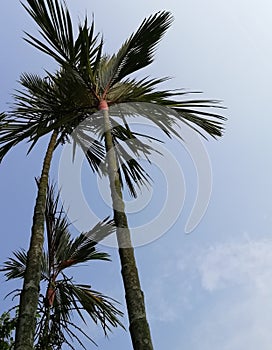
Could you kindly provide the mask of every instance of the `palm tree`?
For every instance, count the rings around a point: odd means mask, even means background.
[[[42,168],[34,210],[30,244],[27,256],[26,270],[24,276],[24,284],[20,297],[19,320],[16,331],[16,337],[15,350],[32,349],[36,318],[36,311],[38,302],[39,286],[41,275],[41,263],[42,249],[44,237],[44,217],[49,171],[54,149],[60,144],[64,142],[66,135],[70,133],[73,129],[73,125],[78,125],[78,120],[74,110],[72,116],[69,109],[69,100],[63,98],[64,94],[58,90],[58,85],[52,85],[52,82],[33,75],[22,75],[21,79],[21,83],[28,91],[29,95],[22,93],[14,97],[17,101],[16,106],[10,113],[0,113],[0,163],[10,149],[22,141],[27,139],[31,144],[29,151],[31,150],[39,139],[46,134],[50,134],[50,138],[45,155]],[[87,19],[84,24],[79,26],[78,37],[75,41],[76,51],[74,51],[74,59],[78,60],[78,56],[83,50],[80,46],[80,37],[85,37],[89,44],[88,48],[84,48],[89,60],[89,64],[94,64],[99,47],[97,44],[97,37],[94,36],[92,26],[89,29]],[[88,153],[89,159],[95,170],[102,152],[98,142],[93,144],[92,149]],[[27,105],[28,96],[31,96],[31,103]],[[59,105],[64,101],[65,105]]]
[[[90,159],[90,151],[94,145],[102,152],[99,136],[101,136],[107,153],[107,169],[112,197],[114,219],[117,230],[117,236],[130,325],[131,336],[134,349],[153,349],[149,328],[146,316],[143,293],[141,289],[122,196],[122,188],[126,182],[132,195],[137,196],[135,185],[140,186],[148,180],[148,176],[137,160],[137,155],[142,152],[148,157],[152,149],[149,145],[142,141],[142,135],[131,130],[127,119],[132,115],[140,115],[151,121],[167,135],[177,134],[176,123],[185,123],[205,137],[205,132],[213,137],[220,137],[222,133],[222,123],[225,118],[215,113],[209,112],[206,108],[217,107],[216,101],[204,100],[186,100],[182,99],[186,93],[182,91],[160,90],[157,86],[166,80],[165,78],[153,79],[146,78],[138,80],[130,75],[152,63],[156,46],[172,22],[171,14],[165,11],[157,13],[144,20],[138,30],[125,42],[117,53],[111,56],[103,54],[103,44],[102,40],[92,51],[90,47],[93,43],[87,34],[80,35],[74,40],[71,18],[65,5],[55,0],[29,0],[26,9],[40,27],[40,31],[45,41],[40,40],[28,34],[26,40],[39,49],[54,58],[59,64],[61,68],[57,77],[49,75],[54,87],[60,96],[70,104],[68,109],[62,101],[58,106],[59,120],[54,125],[50,125],[51,129],[62,126],[60,142],[64,142],[66,138],[81,121],[90,118],[83,128],[79,128],[74,140],[82,146],[87,148],[86,156],[92,166],[98,170],[99,160],[95,157],[95,162]],[[20,115],[29,115],[34,106],[28,95],[23,103],[20,95]],[[79,25],[79,33],[93,33],[93,23],[89,30],[85,19],[84,30]],[[36,113],[49,117],[42,105],[36,105]],[[116,105],[122,113],[118,115],[109,113]],[[17,143],[16,133],[10,137]],[[52,97],[46,101],[48,107],[52,101]],[[35,141],[42,135],[36,133]],[[84,128],[93,133],[84,133]],[[102,111],[98,115],[93,112]],[[9,136],[12,130],[7,130]],[[14,121],[8,125],[14,125]],[[129,151],[131,157],[127,157]]]
[[[122,326],[117,317],[123,315],[113,304],[114,300],[94,290],[88,285],[74,283],[72,278],[64,272],[71,267],[76,267],[81,264],[95,260],[110,260],[108,254],[97,251],[96,246],[99,241],[115,231],[114,223],[107,218],[93,227],[89,232],[81,234],[73,239],[69,231],[69,223],[67,217],[59,203],[59,192],[55,197],[55,186],[51,186],[48,190],[45,215],[47,243],[47,248],[43,252],[41,262],[41,279],[43,283],[43,287],[39,297],[39,303],[36,312],[39,316],[37,320],[35,342],[35,350],[60,350],[63,344],[67,344],[70,348],[75,349],[72,343],[75,339],[85,350],[86,348],[80,338],[80,333],[93,342],[89,335],[78,326],[71,318],[75,312],[86,325],[86,317],[83,313],[87,313],[94,322],[101,325],[106,336],[112,327]],[[14,252],[14,257],[5,262],[2,269],[5,273],[7,280],[24,277],[27,263],[27,256],[24,250]]]

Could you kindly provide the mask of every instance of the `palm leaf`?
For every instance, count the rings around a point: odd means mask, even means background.
[[[41,137],[55,130],[59,130],[59,138],[57,144],[66,142],[76,126],[86,118],[91,116],[94,111],[93,105],[97,103],[91,99],[83,80],[76,74],[66,70],[63,70],[54,76],[48,74],[45,79],[33,74],[22,74],[20,81],[23,91],[17,91],[15,98],[15,105],[10,111],[0,116],[0,162],[9,150],[24,140],[31,142],[30,151]],[[94,140],[88,150],[88,158],[94,171],[98,169],[104,154],[102,145],[98,140]]]
[[[115,225],[113,220],[109,219],[109,217],[108,217],[103,220],[99,222],[89,231],[84,233],[84,235],[88,237],[89,240],[94,242],[94,244],[101,242],[102,240],[111,234],[115,232]]]
[[[81,71],[85,70],[85,74],[89,74],[91,67],[96,65],[100,58],[103,42],[98,40],[99,35],[94,35],[94,22],[89,26],[86,16],[83,24],[79,23],[77,37],[74,37],[74,30],[70,14],[64,2],[55,0],[27,0],[28,6],[23,5],[26,10],[35,21],[39,27],[39,33],[45,42],[27,33],[25,40],[36,48],[54,58],[57,62],[63,66],[68,66],[78,67]]]
[[[68,292],[70,296],[74,296],[77,301],[82,305],[83,310],[86,311],[96,324],[100,323],[106,335],[108,330],[109,331],[111,327],[123,326],[117,317],[123,314],[112,304],[117,302],[115,300],[104,296],[100,293],[91,289],[90,286],[69,283],[66,286]],[[75,309],[79,314],[80,310],[77,304],[74,304]]]
[[[23,278],[25,272],[27,260],[27,254],[25,250],[24,249],[20,249],[20,250],[13,252],[14,258],[9,258],[9,260],[5,261],[2,268],[0,268],[0,271],[5,273],[4,274],[7,280],[9,280],[19,278]],[[44,280],[48,279],[49,273],[48,274],[47,257],[44,251],[42,258],[42,270],[41,279]]]
[[[148,119],[163,131],[169,137],[174,134],[178,137],[183,136],[176,132],[177,120],[187,124],[203,136],[206,137],[201,131],[202,130],[213,137],[217,137],[222,136],[223,122],[227,119],[218,113],[210,112],[209,109],[222,109],[218,101],[193,99],[188,100],[183,98],[190,93],[180,90],[159,90],[157,86],[168,78],[154,79],[148,79],[146,78],[139,81],[127,79],[123,84],[119,84],[120,88],[113,88],[108,94],[109,101],[115,101],[116,97],[118,105],[115,105],[110,108],[111,117],[115,115],[121,118],[124,116],[140,116]],[[122,89],[125,89],[125,93],[122,94]]]
[[[109,260],[109,255],[105,253],[99,252],[94,247],[97,243],[84,234],[82,233],[77,237],[69,242],[65,248],[66,249],[58,249],[56,253],[56,257],[58,261],[58,271],[61,271],[66,268],[72,266],[85,262],[92,260]]]
[[[95,323],[101,326],[106,336],[111,329],[111,327],[123,326],[119,320],[119,317],[123,314],[115,306],[116,301],[114,299],[107,297],[96,291],[92,290],[90,286],[79,284],[73,284],[71,280],[64,275],[63,274],[63,279],[56,282],[56,294],[51,311],[50,324],[50,331],[49,336],[52,342],[56,336],[61,336],[64,342],[72,348],[74,348],[72,344],[75,340],[84,348],[85,348],[77,333],[78,332],[82,334],[94,343],[93,339],[76,324],[72,319],[72,313],[76,313],[84,324],[86,320],[85,314],[87,313]],[[39,327],[40,333],[45,326],[45,319],[41,319],[39,323]],[[41,305],[40,312],[43,312],[43,305]],[[71,341],[67,340],[69,336]]]
[[[104,93],[105,95],[111,87],[128,75],[137,71],[140,69],[145,67],[152,63],[155,50],[157,45],[171,24],[173,19],[171,14],[166,11],[162,11],[155,14],[144,20],[140,27],[138,29],[122,46],[116,55],[114,55],[110,58],[105,60],[100,66],[100,86],[103,86],[105,90]],[[103,63],[105,68],[103,70]]]
[[[16,251],[12,254],[14,254],[15,258],[11,258],[3,263],[3,268],[0,269],[1,272],[5,272],[5,276],[7,280],[18,278],[23,278],[26,266],[27,256],[25,250],[18,250],[20,251]]]
[[[115,229],[112,221],[107,218],[97,224],[87,233],[81,233],[80,235],[73,239],[69,231],[69,225],[68,218],[60,204],[60,192],[56,192],[55,185],[50,185],[48,190],[45,214],[47,235],[49,262],[51,267],[55,269],[54,274],[58,274],[66,268],[75,265],[92,260],[109,260],[108,254],[97,251],[95,247],[99,239],[100,240],[114,232]],[[97,241],[93,240],[94,237]]]

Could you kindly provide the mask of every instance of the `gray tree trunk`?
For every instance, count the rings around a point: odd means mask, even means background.
[[[39,290],[41,275],[41,261],[44,238],[44,219],[49,171],[58,133],[54,131],[51,136],[44,160],[41,175],[38,186],[38,192],[34,209],[33,220],[30,245],[27,256],[27,262],[24,280],[23,289],[20,296],[18,323],[16,330],[15,343],[15,350],[33,350],[34,338],[36,322],[36,318],[39,294]]]
[[[133,347],[134,350],[153,350],[151,335],[145,308],[144,295],[141,289],[139,277],[134,254],[134,250],[132,246],[130,234],[122,193],[121,185],[117,167],[116,155],[114,149],[111,131],[111,126],[108,109],[103,109],[105,132],[105,144],[107,152],[108,170],[115,223],[117,228],[117,238],[119,249],[119,253],[121,264],[121,270],[125,292],[126,301],[130,326],[129,326]]]

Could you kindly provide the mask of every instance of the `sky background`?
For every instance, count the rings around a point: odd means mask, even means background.
[[[192,91],[203,91],[203,97],[222,100],[227,109],[224,113],[228,118],[224,137],[218,141],[211,140],[205,144],[212,165],[213,185],[209,207],[201,222],[193,232],[185,235],[185,228],[197,191],[196,169],[190,156],[181,143],[174,140],[165,144],[171,155],[177,159],[183,172],[186,191],[184,205],[180,215],[167,232],[152,243],[136,248],[136,255],[150,323],[155,349],[192,350],[242,350],[271,349],[272,337],[272,241],[271,236],[272,210],[270,132],[272,126],[271,115],[272,42],[271,31],[271,3],[265,0],[218,1],[214,0],[168,1],[167,7],[163,1],[112,2],[103,7],[100,1],[68,0],[68,5],[75,22],[87,12],[90,16],[94,13],[97,30],[103,32],[106,49],[109,53],[116,51],[124,40],[136,29],[144,18],[159,10],[170,10],[176,19],[159,46],[154,64],[139,74],[157,77],[166,76],[174,77],[164,86],[168,88],[185,88]],[[40,174],[41,164],[47,140],[42,140],[30,156],[26,157],[27,145],[20,145],[10,152],[1,165],[0,177],[1,199],[0,203],[1,231],[0,262],[4,261],[15,250],[22,247],[27,249],[36,188],[34,178]],[[53,71],[56,67],[52,60],[22,41],[23,30],[36,34],[35,26],[18,1],[12,0],[2,4],[0,19],[0,36],[1,44],[0,67],[1,73],[0,110],[5,110],[12,101],[11,94],[17,86],[16,82],[22,72],[43,73],[44,68]],[[90,282],[95,289],[112,296],[124,304],[124,298],[117,251],[113,248],[100,247],[111,254],[113,263],[98,262],[71,273],[80,282]],[[151,221],[153,215],[158,216],[167,196],[165,189],[168,180],[164,175],[164,170],[151,168],[151,173],[155,175],[152,197],[148,206],[129,218],[134,225]],[[115,330],[107,340],[94,326],[90,326],[90,332],[99,345],[98,349],[131,349],[129,334],[121,330]],[[7,283],[0,276],[0,313],[12,305],[10,299],[3,300],[5,295],[19,284]],[[92,203],[103,202],[94,185],[96,181],[90,177],[90,193],[94,198]],[[52,178],[58,175],[59,154],[54,159]],[[177,176],[176,187],[182,186],[182,179]],[[111,211],[106,208],[101,219]],[[180,198],[176,198],[176,203],[170,205],[180,205]]]

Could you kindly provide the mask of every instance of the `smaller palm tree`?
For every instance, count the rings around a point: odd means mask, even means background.
[[[98,251],[96,247],[97,242],[114,232],[115,228],[112,221],[107,218],[95,226],[91,231],[81,234],[75,238],[71,238],[67,217],[59,203],[59,192],[55,197],[55,186],[51,186],[48,190],[45,215],[47,239],[47,248],[43,251],[42,262],[42,292],[39,299],[35,341],[35,350],[60,350],[63,344],[67,344],[71,349],[75,349],[72,343],[75,339],[82,347],[86,349],[80,336],[82,335],[94,343],[93,339],[83,330],[78,326],[73,318],[76,314],[86,325],[86,315],[102,327],[106,336],[112,327],[122,326],[119,317],[123,314],[115,306],[116,301],[92,289],[90,285],[77,284],[66,273],[67,269],[92,260],[110,260],[108,254]],[[6,279],[23,278],[26,269],[27,255],[24,250],[14,251],[14,256],[5,262],[1,271],[5,272]]]

